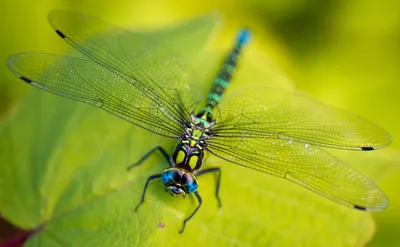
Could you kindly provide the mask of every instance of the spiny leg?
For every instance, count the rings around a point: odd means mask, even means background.
[[[214,167],[212,168],[208,168],[200,171],[195,175],[200,176],[209,173],[213,172],[217,172],[218,177],[217,179],[216,190],[216,194],[215,194],[218,201],[219,208],[220,207],[222,206],[221,201],[219,195],[220,188],[221,176],[221,169],[218,167]]]
[[[135,211],[137,212],[138,209],[141,204],[143,204],[147,188],[150,181],[158,178],[161,178],[161,174],[155,174],[149,177],[148,178],[145,185],[142,195],[141,200],[137,206],[136,205]]]
[[[198,192],[196,190],[195,194],[198,200],[199,204],[189,217],[186,218],[183,223],[183,226],[179,233],[183,233],[184,230],[186,226],[186,224],[195,214],[201,206],[202,204],[202,200]]]
[[[135,167],[139,165],[144,161],[154,152],[158,150],[159,151],[160,151],[163,156],[168,162],[171,168],[173,165],[170,160],[169,156],[163,147],[159,146],[157,146],[153,148],[143,156],[135,163],[127,167],[127,171],[128,171],[134,167]]]

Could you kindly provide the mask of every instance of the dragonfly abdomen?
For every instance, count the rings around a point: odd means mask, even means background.
[[[209,121],[213,121],[213,112],[214,108],[218,105],[222,97],[225,90],[229,85],[232,78],[236,70],[238,58],[243,46],[250,41],[251,34],[249,30],[243,28],[238,34],[235,46],[233,48],[226,58],[226,59],[216,79],[215,80],[207,98],[207,102],[206,106],[202,109],[198,115],[205,116],[207,117],[202,117]]]

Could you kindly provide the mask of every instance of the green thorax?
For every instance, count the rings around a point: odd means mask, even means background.
[[[192,121],[186,125],[184,135],[181,136],[181,140],[175,149],[172,157],[176,167],[183,169],[190,172],[200,169],[202,165],[204,156],[204,151],[206,147],[206,141],[213,136],[209,128],[215,123],[209,122],[203,118],[195,117],[192,113]]]

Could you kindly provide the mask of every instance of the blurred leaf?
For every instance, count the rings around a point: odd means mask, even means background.
[[[399,186],[400,188],[400,169],[398,166],[397,169],[393,170],[385,176],[385,180],[381,184],[382,188],[387,194],[390,199],[389,209],[374,215],[374,219],[376,220],[377,228],[378,231],[373,239],[368,245],[370,247],[376,246],[377,247],[382,246],[389,247],[393,246],[394,247],[399,245],[400,241],[398,235],[398,228],[400,220],[400,197],[398,191]],[[398,157],[400,157],[399,152],[396,153],[397,163],[394,164],[399,164]]]
[[[214,196],[215,186],[215,177],[208,175],[200,178],[200,192],[204,201],[202,208],[188,224],[184,234],[178,234],[183,220],[196,206],[196,201],[191,197],[184,199],[173,198],[164,192],[164,186],[156,180],[150,185],[145,202],[136,214],[133,210],[139,201],[146,178],[152,174],[159,173],[166,167],[165,160],[155,154],[144,164],[127,173],[125,168],[154,146],[161,145],[171,152],[176,144],[167,139],[150,134],[106,113],[88,106],[35,90],[28,94],[13,117],[0,128],[0,211],[5,218],[20,228],[38,231],[25,246],[186,246],[190,245],[209,246],[320,246],[363,246],[373,235],[374,225],[369,213],[361,212],[339,205],[289,182],[224,162],[214,157],[206,159],[209,166],[221,166],[223,170],[221,193],[223,207],[219,210]],[[246,58],[231,88],[245,87],[250,84],[265,83],[288,85],[287,80],[264,72],[259,68],[249,68]],[[210,56],[201,61],[195,60],[194,68],[200,68],[205,90],[209,88],[222,55]],[[249,56],[258,52],[253,48],[249,47]],[[247,81],[239,74],[248,74]],[[165,40],[174,40],[166,34]],[[271,83],[265,78],[272,78]]]

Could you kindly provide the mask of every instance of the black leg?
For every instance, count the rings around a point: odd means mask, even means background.
[[[192,218],[201,206],[202,204],[202,200],[198,192],[196,190],[195,194],[198,200],[199,204],[189,217],[186,218],[183,223],[183,226],[179,233],[183,233],[184,230],[187,222]]]
[[[157,174],[153,175],[149,177],[148,178],[143,191],[142,195],[141,200],[137,206],[136,206],[135,210],[137,213],[137,211],[139,207],[144,201],[145,196],[148,185],[151,180],[156,179],[161,177],[161,174]]]
[[[128,171],[134,167],[135,167],[139,165],[150,156],[153,152],[157,151],[157,150],[161,152],[164,157],[168,162],[171,168],[173,166],[167,153],[164,148],[161,147],[161,146],[157,146],[153,148],[143,156],[135,163],[127,167],[127,171]]]
[[[200,170],[197,174],[196,172],[196,176],[200,176],[205,174],[213,172],[217,172],[218,178],[217,177],[216,193],[216,197],[218,201],[219,207],[221,207],[221,201],[219,195],[220,186],[221,178],[221,169],[217,167],[212,167],[214,168],[210,168],[202,170]]]

